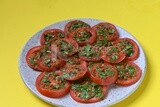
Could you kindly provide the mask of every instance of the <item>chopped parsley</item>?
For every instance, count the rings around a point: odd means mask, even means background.
[[[91,47],[92,46],[88,44],[84,46],[80,52],[80,55],[88,57],[95,57],[100,55]]]
[[[60,50],[63,54],[67,55],[73,51],[73,46],[69,43],[63,40],[61,40],[60,43]]]
[[[108,66],[103,67],[105,68],[100,68],[98,65],[96,68],[97,73],[98,71],[98,76],[103,79],[104,79],[108,76],[113,76],[114,75],[114,71]]]
[[[100,39],[96,41],[96,43],[95,41],[93,45],[96,46],[100,47],[99,48],[103,47],[112,46],[114,44],[111,42],[109,42],[105,39]]]
[[[79,32],[74,35],[73,38],[78,42],[82,42],[87,40],[91,37],[91,33],[86,31],[82,31],[84,32]]]
[[[47,44],[50,40],[51,39],[55,37],[55,35],[51,34],[48,34],[44,35],[45,44],[46,42]]]
[[[98,26],[96,31],[97,35],[105,37],[107,40],[108,35],[112,34],[116,31],[115,30],[107,26],[103,25],[100,25]]]
[[[124,41],[123,41],[117,44],[121,47],[123,47],[123,51],[126,53],[127,57],[129,57],[133,55],[133,53],[134,53],[132,44],[130,43],[126,40]]]
[[[113,62],[117,60],[118,58],[118,56],[117,55],[113,55],[110,57],[110,61]]]
[[[120,50],[116,47],[111,47],[113,48],[108,48],[107,53],[105,54],[110,55],[112,55],[114,53],[118,53],[119,51]]]
[[[85,27],[89,28],[90,26],[85,23],[81,21],[75,21],[74,24],[73,22],[69,28],[69,32],[73,32],[74,31],[78,28]]]
[[[55,75],[55,72],[48,72],[50,73],[45,73],[42,79],[41,80],[41,85],[45,88],[50,88],[52,90],[56,90],[64,88],[66,81],[62,76]],[[52,80],[58,81],[54,84],[55,85],[51,84]]]
[[[92,82],[88,82],[88,81],[82,84],[74,83],[73,82],[71,89],[76,90],[78,93],[79,91],[78,97],[80,97],[82,99],[89,99],[95,97],[103,97],[102,87],[99,85]]]
[[[131,78],[135,76],[135,74],[136,70],[134,66],[126,66],[120,65],[116,65],[117,70],[119,74],[118,77],[119,79],[126,80],[127,78]]]

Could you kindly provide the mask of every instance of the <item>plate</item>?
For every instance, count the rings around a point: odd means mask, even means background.
[[[25,59],[26,54],[30,48],[31,48],[40,44],[39,42],[41,34],[46,30],[49,29],[57,28],[63,30],[64,30],[64,26],[70,21],[76,19],[69,19],[71,20],[67,20],[56,23],[53,24],[44,28],[32,36],[25,45],[22,50],[19,59],[19,71],[22,78],[22,79],[31,92],[37,96],[41,99],[49,103],[54,105],[66,107],[66,106],[71,107],[93,107],[110,106],[123,100],[133,93],[139,86],[144,78],[146,71],[146,60],[144,52],[142,47],[138,41],[128,32],[122,28],[116,25],[115,25],[120,35],[120,38],[125,37],[127,37],[133,39],[138,45],[140,49],[140,55],[138,59],[134,61],[135,63],[139,65],[142,70],[142,75],[139,81],[132,85],[127,87],[123,87],[115,85],[112,85],[109,90],[107,97],[103,100],[96,103],[85,104],[79,103],[75,101],[71,98],[69,94],[62,98],[49,98],[42,95],[38,92],[35,86],[35,81],[40,72],[35,71],[28,66]],[[81,20],[87,23],[92,26],[97,24],[98,23],[103,22],[107,22],[105,21],[95,19],[87,18],[82,18],[77,20]]]

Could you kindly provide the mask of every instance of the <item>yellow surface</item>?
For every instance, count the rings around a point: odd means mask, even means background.
[[[118,25],[129,31],[131,33],[137,38],[142,45],[146,54],[147,58],[147,73],[145,78],[142,84],[137,91],[125,100],[111,107],[147,107],[156,106],[160,105],[160,47],[160,0],[0,0],[0,107],[53,107],[33,95],[23,83],[18,70],[18,59],[22,48],[29,38],[39,30],[46,26],[59,21],[72,18],[93,18],[105,20]]]

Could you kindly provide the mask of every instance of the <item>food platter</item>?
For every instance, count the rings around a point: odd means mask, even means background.
[[[30,38],[24,46],[21,52],[19,59],[19,71],[22,78],[22,79],[31,92],[41,99],[49,103],[54,105],[61,106],[66,107],[64,106],[73,107],[87,107],[85,106],[91,107],[110,106],[123,100],[132,94],[139,86],[142,82],[146,73],[146,61],[145,54],[142,47],[138,41],[137,39],[124,29],[116,25],[115,25],[119,33],[120,37],[121,38],[125,38],[125,37],[133,39],[138,45],[140,53],[139,57],[134,62],[141,68],[142,72],[142,74],[140,80],[134,84],[130,86],[126,87],[124,87],[116,85],[111,85],[107,96],[101,101],[95,103],[91,103],[87,104],[79,103],[73,100],[70,96],[71,95],[67,95],[61,98],[52,98],[46,97],[40,94],[37,90],[35,85],[36,77],[41,73],[32,69],[27,65],[25,57],[29,49],[40,44],[39,40],[43,32],[48,29],[54,29],[52,28],[64,30],[64,26],[70,21],[74,20],[76,19],[69,19],[71,20],[66,20],[55,23],[48,26],[39,31]],[[80,20],[85,22],[92,26],[96,25],[98,23],[103,22],[105,21],[95,19],[87,18],[80,18],[82,19],[77,19],[75,20]]]

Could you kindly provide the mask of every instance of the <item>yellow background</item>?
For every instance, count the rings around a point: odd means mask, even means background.
[[[147,107],[156,106],[160,105],[160,47],[160,0],[0,0],[0,106],[3,107],[52,107],[52,106],[44,102],[32,94],[27,87],[23,83],[18,70],[18,60],[21,50],[30,37],[38,31],[44,27],[56,22],[67,19],[74,18],[93,18],[105,20],[118,25],[129,31],[131,33],[137,38],[142,45],[146,54],[147,60],[147,73],[145,78],[143,82],[136,92],[126,99],[111,107]]]

